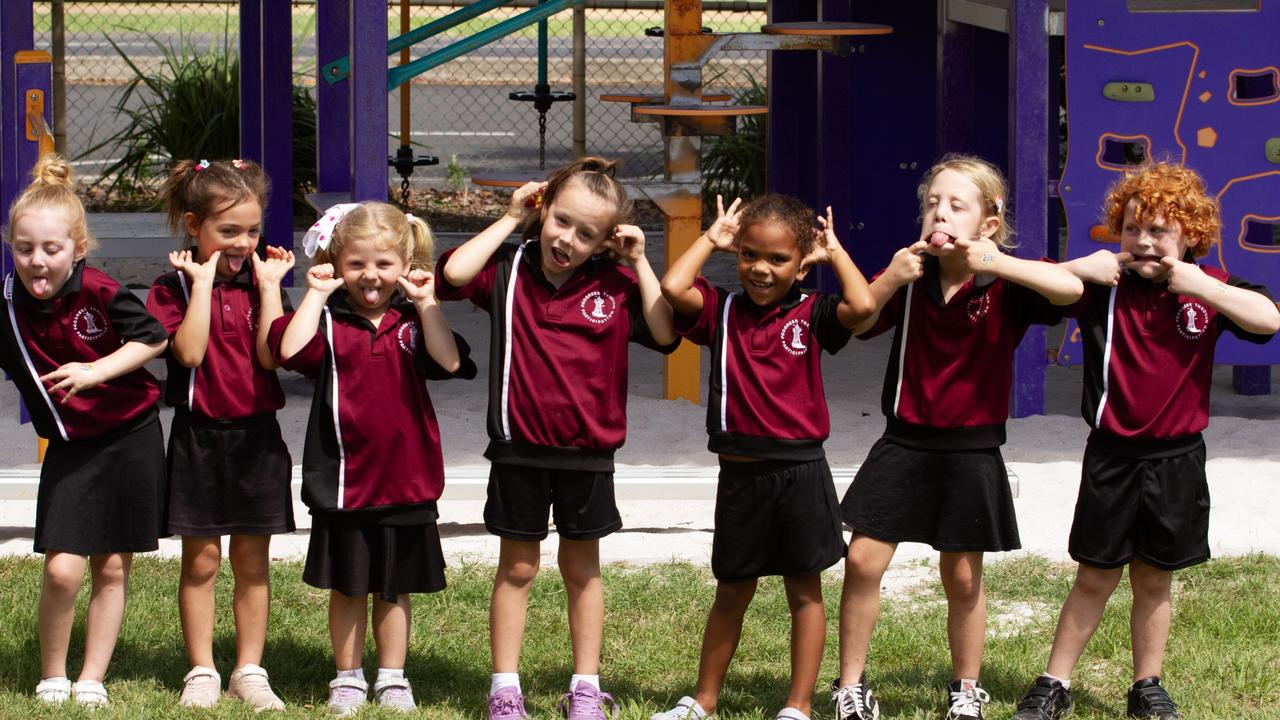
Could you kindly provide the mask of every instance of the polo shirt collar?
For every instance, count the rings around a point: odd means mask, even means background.
[[[80,292],[82,285],[82,276],[86,260],[82,259],[75,262],[70,276],[54,296],[46,300],[40,300],[31,295],[23,283],[19,279],[15,270],[13,273],[12,284],[12,301],[16,307],[29,307],[41,312],[51,312],[55,303],[65,296]]]
[[[381,322],[381,327],[376,327],[365,317],[356,311],[351,304],[348,292],[345,287],[341,287],[330,296],[327,304],[333,315],[344,321],[361,325],[366,329],[377,334],[383,329],[393,327],[401,316],[414,312],[412,302],[407,299],[399,288],[394,291],[389,307]]]
[[[794,282],[787,292],[779,302],[766,306],[756,305],[744,290],[740,295],[746,301],[744,306],[761,316],[776,310],[782,311],[791,309],[798,305],[804,298],[804,293],[800,286],[799,282]]]
[[[924,264],[923,271],[923,279],[927,293],[940,307],[946,304],[941,283],[942,277],[941,260],[935,256],[926,253],[923,257]],[[957,296],[969,289],[982,290],[993,284],[996,276],[976,274],[964,282],[957,292]]]

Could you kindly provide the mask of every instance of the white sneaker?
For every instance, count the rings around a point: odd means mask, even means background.
[[[102,682],[87,680],[83,680],[72,683],[71,690],[73,699],[77,704],[87,707],[104,707],[109,705],[108,694]]]
[[[651,715],[649,720],[701,720],[709,715],[693,697],[684,696],[669,710]]]
[[[417,708],[413,696],[411,686],[407,678],[400,677],[376,681],[373,690],[374,699],[377,705],[403,712],[414,712]]]
[[[263,668],[254,664],[247,664],[235,670],[229,680],[227,695],[232,698],[239,699],[249,704],[257,712],[268,710],[285,710],[284,702],[272,691],[267,673]]]
[[[344,677],[337,677],[329,683],[330,693],[328,703],[328,712],[338,716],[349,716],[358,712],[367,702],[368,683],[358,678]]]
[[[35,689],[35,696],[40,703],[54,705],[66,702],[71,696],[72,683],[65,677],[51,677],[40,680]]]
[[[810,720],[809,716],[796,708],[792,707],[785,707],[777,713],[774,720]]]
[[[184,707],[203,708],[211,708],[220,700],[222,693],[220,676],[215,669],[203,666],[195,666],[186,675],[183,680],[184,684],[180,699],[180,705]]]

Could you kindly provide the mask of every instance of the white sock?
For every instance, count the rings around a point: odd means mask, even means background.
[[[363,667],[349,670],[338,670],[336,677],[339,678],[350,678],[357,679],[363,682],[365,681],[365,677]]]
[[[573,674],[569,684],[569,689],[571,692],[575,689],[579,682],[585,682],[594,687],[598,692],[601,688],[598,674],[594,675],[587,675]]]
[[[1043,676],[1057,681],[1061,683],[1065,689],[1070,689],[1070,680],[1057,677],[1047,672],[1044,672]]]
[[[960,686],[962,690],[972,688],[976,688],[978,685],[978,680],[974,679],[960,678]]]
[[[516,673],[493,673],[491,683],[491,694],[504,687],[514,687],[518,693],[521,691],[520,681],[518,672]]]
[[[376,682],[381,683],[385,681],[396,679],[402,679],[405,677],[403,668],[382,668],[378,668]]]

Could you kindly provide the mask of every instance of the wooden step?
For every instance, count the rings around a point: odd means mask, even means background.
[[[689,105],[642,105],[635,108],[635,113],[642,115],[648,115],[668,117],[691,117],[706,118],[768,114],[768,107],[759,105],[739,105],[691,104]]]
[[[534,181],[542,181],[547,178],[548,172],[540,170],[515,170],[511,171],[496,171],[470,175],[470,180],[473,185],[489,187],[517,188]]]
[[[892,34],[893,30],[891,26],[878,24],[846,22],[784,22],[763,25],[761,30],[764,34],[777,35],[835,36],[863,36]]]
[[[655,105],[666,103],[666,98],[661,95],[627,94],[601,94],[598,99],[603,102],[628,103],[632,104]],[[704,103],[712,103],[727,102],[732,100],[732,95],[720,93],[704,93],[701,98]]]

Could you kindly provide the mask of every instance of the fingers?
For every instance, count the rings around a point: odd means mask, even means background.
[[[1164,269],[1169,270],[1173,269],[1179,261],[1175,258],[1171,256],[1165,256],[1160,259],[1160,264]]]
[[[966,249],[974,244],[973,241],[966,238],[956,238],[952,244],[957,248],[962,249]]]
[[[1130,262],[1133,260],[1133,255],[1128,252],[1120,252],[1114,254],[1114,258],[1116,262],[1122,264]]]
[[[737,212],[742,203],[742,199],[736,197],[724,214],[731,218],[736,219]]]
[[[209,258],[203,265],[206,267],[211,267],[216,265],[221,256],[222,252],[221,250],[217,250],[210,254]]]
[[[722,196],[718,193],[716,197],[717,219],[724,217],[725,213]]]
[[[905,249],[912,254],[917,255],[923,253],[930,244],[927,240],[920,239]]]

